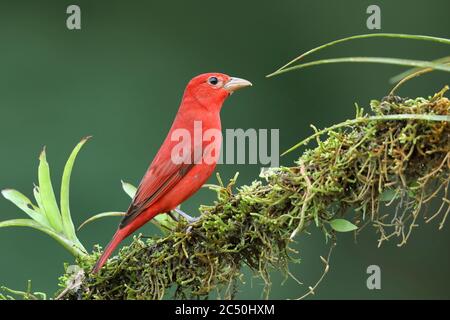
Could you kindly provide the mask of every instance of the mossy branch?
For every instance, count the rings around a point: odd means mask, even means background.
[[[97,275],[88,273],[101,252],[99,248],[92,254],[78,259],[83,280],[77,271],[77,281],[73,281],[73,274],[67,273],[59,279],[64,292],[58,298],[69,299],[163,299],[170,292],[177,298],[207,298],[213,291],[223,298],[233,299],[242,276],[242,267],[247,266],[266,283],[264,293],[268,297],[271,284],[269,272],[275,268],[290,277],[289,264],[296,262],[296,253],[292,248],[293,236],[299,236],[312,226],[321,229],[328,240],[336,241],[336,231],[350,231],[357,225],[356,235],[365,227],[371,225],[379,236],[379,244],[397,237],[399,246],[405,245],[421,216],[428,222],[440,219],[438,228],[442,229],[450,210],[448,191],[450,180],[450,102],[444,95],[446,88],[430,98],[407,99],[391,96],[379,101],[371,101],[373,116],[365,115],[358,107],[356,118],[322,131],[317,131],[308,141],[316,139],[317,146],[304,152],[293,167],[272,168],[250,185],[234,188],[236,178],[225,186],[219,178],[219,185],[209,186],[218,194],[214,205],[199,207],[203,217],[190,227],[181,219],[167,235],[144,240],[137,236],[131,245],[123,248]],[[441,201],[438,210],[431,215],[422,209],[433,199]],[[383,215],[379,209],[385,206],[392,208],[391,213]],[[325,262],[328,271],[329,255]],[[317,285],[309,288],[313,293]]]

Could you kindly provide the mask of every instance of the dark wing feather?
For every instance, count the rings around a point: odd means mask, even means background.
[[[193,156],[196,155],[201,157],[202,153],[198,152],[189,153],[185,155],[185,159],[179,163],[175,163],[171,158],[171,153],[173,145],[178,142],[169,141],[167,137],[166,140],[156,156],[142,180],[139,186],[135,196],[125,216],[121,222],[119,228],[122,228],[130,224],[133,220],[157,201],[177,184],[194,166],[196,162]],[[202,148],[202,145],[193,148]]]
[[[162,170],[157,170],[157,167],[150,168],[140,185],[136,193],[136,195],[125,216],[121,222],[119,227],[122,228],[126,226],[136,218],[140,214],[148,208],[158,200],[178,183],[190,170],[195,165],[191,164],[182,164],[176,165],[169,161],[164,164]]]

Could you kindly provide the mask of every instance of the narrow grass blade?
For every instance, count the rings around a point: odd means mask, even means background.
[[[70,193],[70,180],[73,167],[77,156],[83,145],[87,142],[90,137],[86,137],[81,140],[74,149],[68,159],[65,166],[63,173],[61,185],[60,205],[61,211],[62,224],[66,235],[69,239],[74,240],[78,239],[76,238],[75,230],[70,211],[70,201],[69,197]]]
[[[168,230],[172,230],[176,222],[169,215],[165,214],[159,214],[152,219],[151,222],[156,226],[164,233]],[[77,230],[79,230],[85,226],[86,225],[97,220],[102,219],[108,217],[122,217],[126,215],[126,213],[124,212],[105,212],[103,213],[97,214],[84,221],[78,228]]]
[[[7,189],[0,191],[5,198],[13,203],[35,221],[44,226],[49,226],[49,223],[46,218],[44,214],[40,211],[40,208],[36,206],[24,195],[18,191],[13,189]]]
[[[94,221],[107,217],[112,217],[123,216],[126,214],[123,212],[103,212],[105,213],[100,213],[93,216],[83,222],[78,228],[78,231],[86,225]]]
[[[310,50],[300,55],[289,62],[271,74],[266,76],[269,77],[279,74],[281,70],[285,69],[301,59],[311,54],[340,43],[358,39],[371,38],[379,37],[384,38],[394,38],[416,40],[427,41],[440,43],[450,45],[450,39],[443,38],[430,36],[420,35],[401,34],[389,33],[375,33],[371,34],[365,34],[352,36],[336,40],[317,47]]]
[[[125,192],[126,192],[129,197],[133,199],[136,193],[137,189],[136,187],[129,183],[122,181],[121,180],[122,187]]]
[[[450,66],[426,61],[395,58],[383,57],[345,57],[341,58],[336,58],[319,60],[302,64],[299,64],[291,67],[285,68],[271,75],[277,75],[299,69],[325,64],[348,63],[368,63],[387,64],[404,66],[425,68],[429,68],[443,71],[450,72]]]
[[[59,233],[63,230],[61,217],[59,209],[56,200],[51,181],[50,173],[50,169],[48,163],[46,159],[46,153],[44,148],[39,157],[40,162],[38,171],[39,185],[40,195],[47,219],[54,230]]]
[[[0,228],[9,227],[29,227],[43,232],[50,236],[54,239],[70,252],[70,253],[76,257],[81,257],[86,254],[81,250],[71,241],[60,234],[51,229],[52,228],[45,227],[34,221],[30,219],[14,219],[0,222]]]
[[[391,83],[396,83],[407,77],[412,75],[422,70],[424,70],[427,68],[412,68],[390,78],[389,81]],[[449,56],[441,58],[432,61],[430,62],[441,64],[445,64],[450,63],[450,56]]]
[[[407,76],[399,81],[391,90],[389,94],[390,95],[394,95],[397,90],[403,85],[414,78],[418,77],[430,72],[434,71],[433,69],[429,68],[419,68],[418,71],[415,72]],[[444,64],[450,65],[449,61]]]

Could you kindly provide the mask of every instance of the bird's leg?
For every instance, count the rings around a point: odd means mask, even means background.
[[[173,220],[177,222],[179,221],[178,217],[173,214],[172,211],[167,211],[169,212],[166,212]]]
[[[199,220],[201,218],[199,217],[193,217],[189,215],[182,211],[181,211],[178,207],[173,210],[176,212],[181,216],[187,220],[189,224],[193,223]]]

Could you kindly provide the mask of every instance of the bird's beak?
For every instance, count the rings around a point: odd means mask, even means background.
[[[231,94],[235,91],[241,88],[252,86],[252,83],[244,79],[233,77],[231,77],[225,84],[223,88],[229,92]]]

